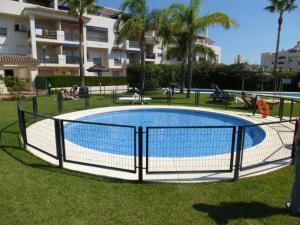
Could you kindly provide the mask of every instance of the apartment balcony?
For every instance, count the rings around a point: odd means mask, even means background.
[[[80,64],[80,57],[78,56],[72,56],[66,55],[66,64]]]
[[[128,45],[128,48],[131,49],[140,49],[140,45],[139,42],[135,41],[129,41],[131,40],[127,41]]]
[[[153,31],[148,31],[150,32],[146,32],[145,37],[146,43],[149,44],[154,44],[156,43],[156,39],[155,32]]]
[[[56,41],[57,37],[57,31],[55,30],[51,30],[39,28],[36,28],[35,33],[36,33],[36,37],[38,38],[49,39],[55,39]]]
[[[59,63],[58,56],[59,55],[38,55],[38,60],[41,61],[41,64],[57,64]]]
[[[78,42],[79,40],[79,35],[78,33],[64,32],[64,40],[67,41],[73,41]]]

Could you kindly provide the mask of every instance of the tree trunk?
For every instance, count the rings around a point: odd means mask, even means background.
[[[188,79],[187,86],[188,84],[187,91],[187,96],[185,97],[190,98],[191,89],[192,85],[192,35],[192,31],[189,37],[188,48]]]
[[[278,26],[277,39],[276,46],[275,59],[273,71],[275,77],[274,92],[276,92],[277,91],[279,87],[278,86],[279,82],[278,78],[278,74],[277,70],[278,66],[278,59],[280,43],[281,30],[283,19],[282,14],[280,14],[278,21]]]
[[[140,43],[141,53],[140,55],[141,57],[140,74],[140,96],[144,97],[144,91],[145,75],[145,38],[143,33],[141,39]]]
[[[181,94],[184,93],[184,89],[185,73],[185,64],[186,62],[185,57],[182,57],[181,67],[180,74],[180,92]]]
[[[85,86],[85,82],[84,78],[85,74],[83,63],[84,65],[84,58],[83,41],[83,17],[82,14],[79,18],[79,46],[80,62],[80,86],[83,87]]]

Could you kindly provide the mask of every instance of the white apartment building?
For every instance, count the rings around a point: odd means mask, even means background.
[[[296,46],[294,48],[287,50],[283,50],[279,52],[278,59],[278,68],[283,68],[295,70],[300,70],[300,41],[298,41]],[[275,67],[274,66],[275,60],[275,53],[262,53],[261,56],[261,65],[264,66],[271,68]]]
[[[66,5],[57,0],[47,0],[43,1],[31,0],[0,0],[0,76],[16,76],[29,79],[32,83],[37,75],[47,75],[56,74],[77,75],[79,72],[79,47],[78,20],[68,14]],[[103,76],[125,76],[127,64],[140,61],[140,50],[138,42],[134,40],[127,40],[116,46],[116,37],[114,28],[116,21],[116,16],[120,11],[106,7],[95,15],[86,14],[84,18],[83,38],[84,52],[84,67],[87,76],[93,76],[98,74],[88,72],[87,69],[99,63],[109,71],[104,73]],[[155,32],[147,32],[146,37],[147,42],[146,49],[146,63],[152,63],[157,64],[161,63],[162,50],[155,37]],[[216,62],[220,61],[221,53],[221,49],[213,44],[208,38],[207,31],[205,36],[199,36],[199,42],[207,45],[215,50],[218,57]],[[206,59],[206,55],[195,55],[194,60],[202,60]],[[167,63],[176,63],[177,60],[170,59]]]

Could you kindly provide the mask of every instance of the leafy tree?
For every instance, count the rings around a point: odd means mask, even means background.
[[[174,11],[174,19],[177,20],[181,28],[178,33],[180,38],[184,37],[188,40],[185,40],[186,44],[187,48],[188,74],[188,80],[187,85],[188,87],[187,96],[189,99],[191,90],[192,82],[192,61],[193,53],[198,52],[203,52],[207,54],[212,57],[214,55],[211,49],[204,45],[197,44],[198,35],[201,30],[207,29],[209,26],[217,24],[222,25],[225,29],[229,29],[233,25],[238,26],[237,22],[230,18],[229,16],[222,12],[218,12],[214,13],[204,16],[200,17],[200,11],[203,0],[190,0],[189,5],[185,5],[180,3],[176,3],[171,5],[170,9]]]
[[[97,5],[97,1],[95,0],[65,0],[69,7],[69,14],[77,18],[78,18],[79,24],[79,42],[80,62],[80,86],[83,87],[85,86],[85,79],[84,81],[85,71],[83,66],[84,62],[84,58],[83,41],[83,35],[84,15],[86,13],[94,13],[103,8],[102,6]]]
[[[283,17],[284,13],[293,11],[294,10],[297,8],[296,1],[297,0],[269,0],[271,4],[264,9],[272,13],[279,13],[278,22],[277,38],[276,45],[275,60],[273,70],[274,75],[278,74],[277,73],[278,63],[278,58],[280,43],[281,32],[283,21]],[[279,83],[278,80],[278,76],[276,76],[274,87],[274,91],[276,91],[278,87]]]
[[[156,12],[154,11],[150,12],[146,2],[146,0],[124,0],[121,6],[122,13],[120,14],[116,25],[117,35],[117,42],[119,43],[124,40],[129,39],[138,39],[139,44],[140,48],[140,83],[139,87],[140,95],[143,96],[145,87],[145,57],[146,41],[145,36],[146,32],[155,30],[156,28],[155,17],[156,19]]]
[[[17,78],[19,77],[7,77],[4,79],[5,85],[10,93],[12,99],[19,99],[20,97],[20,92],[25,90],[26,88],[27,83],[28,85],[28,80],[22,79]]]

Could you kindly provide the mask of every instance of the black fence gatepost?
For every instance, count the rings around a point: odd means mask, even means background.
[[[236,153],[235,164],[234,177],[234,181],[237,181],[239,178],[239,174],[241,166],[241,154],[243,146],[243,138],[245,130],[245,127],[241,126],[239,126],[238,129],[237,144]]]
[[[227,92],[224,92],[224,109],[227,110],[228,104],[228,99]]]
[[[172,95],[171,90],[168,90],[166,94],[167,98],[167,104],[170,105],[171,103],[171,93]]]
[[[198,107],[200,103],[200,93],[201,92],[197,91],[195,93],[195,106]]]
[[[296,121],[294,133],[293,140],[292,151],[291,156],[292,160],[291,164],[294,164],[296,150],[296,146],[294,140],[296,134],[298,129],[298,125],[297,121]]]
[[[63,109],[62,96],[61,92],[59,92],[57,96],[58,108],[58,113],[61,114]]]
[[[20,110],[19,113],[19,121],[20,119],[19,123],[20,127],[19,127],[23,141],[24,147],[25,150],[27,143],[26,125],[25,118],[25,114],[23,110]]]
[[[62,141],[61,124],[62,124],[59,119],[55,119],[54,121],[55,129],[56,148],[57,154],[57,158],[59,162],[59,168],[63,168],[63,158],[62,143],[63,139]]]
[[[283,119],[284,104],[284,98],[280,98],[279,114],[280,121],[284,120]]]
[[[291,100],[290,113],[289,120],[292,120],[293,114],[294,103],[294,99]]]
[[[34,113],[34,118],[36,123],[38,111],[37,101],[37,97],[36,96],[32,98],[33,110],[32,112]]]
[[[89,92],[87,88],[85,91],[84,99],[85,101],[85,109],[88,109],[89,107]]]
[[[138,171],[138,175],[139,179],[138,177],[139,182],[143,182],[143,127],[138,127],[138,164],[139,166]]]

